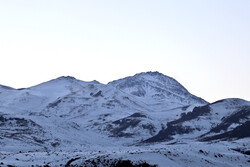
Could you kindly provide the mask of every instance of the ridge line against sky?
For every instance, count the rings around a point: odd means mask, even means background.
[[[0,70],[0,84],[16,88],[29,87],[60,76],[69,75],[85,81],[95,80],[104,83],[145,71],[159,71],[165,75],[173,77],[193,94],[211,102],[221,99],[235,97],[250,100],[250,45],[250,9],[250,1],[246,0],[237,1],[233,0],[210,0],[198,1],[192,0],[188,1],[180,0],[175,1],[165,0],[151,1],[147,0],[129,1],[99,0],[88,1],[50,0],[37,1],[27,0],[1,0],[0,5],[0,50],[1,65]]]

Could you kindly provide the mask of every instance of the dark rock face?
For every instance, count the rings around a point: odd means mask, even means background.
[[[198,140],[203,141],[208,141],[221,139],[222,140],[227,140],[238,139],[246,137],[249,137],[250,133],[249,129],[250,129],[249,117],[250,115],[250,107],[248,106],[243,106],[238,109],[240,110],[234,112],[230,115],[226,117],[222,118],[221,123],[211,128],[208,132],[201,135]],[[213,113],[209,112],[211,111],[210,105],[206,105],[201,107],[195,107],[192,112],[184,113],[180,115],[182,116],[178,119],[167,123],[167,128],[163,129],[156,135],[144,141],[145,142],[160,142],[170,140],[172,140],[174,135],[179,134],[187,134],[200,129],[194,129],[187,126],[183,126],[182,124],[187,121],[193,120],[198,118],[201,116],[208,116]],[[228,128],[233,124],[239,124],[239,126],[228,132]],[[223,133],[211,136],[208,136],[209,134],[214,133],[221,133],[219,132],[223,132]],[[212,103],[214,104],[223,102],[223,100]]]
[[[198,118],[200,116],[208,115],[209,114],[211,110],[209,106],[210,105],[204,105],[206,106],[196,107],[194,108],[192,112],[184,113],[182,114],[181,118],[178,119],[174,121],[170,122],[170,124],[175,124],[182,123],[186,121],[190,121],[190,120]]]
[[[239,139],[247,137],[250,137],[250,121],[246,121],[245,123],[239,126],[232,130],[221,134],[208,137],[203,138],[201,141],[205,141],[218,140],[224,140]]]
[[[22,118],[13,117],[9,117],[5,115],[0,115],[0,137],[3,138],[11,138],[17,140],[19,140],[25,142],[29,142],[29,141],[37,143],[35,144],[40,144],[44,143],[44,140],[37,137],[38,136],[43,136],[45,133],[40,125],[36,124],[34,121]]]
[[[186,121],[191,121],[189,120],[195,119],[200,116],[208,115],[209,114],[211,109],[210,109],[209,105],[204,105],[206,106],[199,107],[195,107],[192,112],[188,112],[187,114],[183,113],[179,119],[167,123],[167,127],[166,129],[162,129],[158,134],[144,141],[145,142],[159,142],[173,139],[173,137],[171,136],[178,134],[185,134],[190,133],[195,130],[191,128],[188,126],[182,126],[182,123]]]
[[[130,160],[114,159],[109,159],[101,157],[97,157],[99,158],[86,160],[79,166],[92,167],[101,166],[118,167],[157,167],[157,165],[152,165],[148,163],[143,161],[135,162],[134,162]],[[77,166],[79,165],[75,165],[73,166]]]
[[[139,126],[144,129],[148,130],[150,133],[154,133],[155,132],[155,128],[153,125],[149,124],[139,124],[143,121],[142,120],[147,118],[146,116],[140,113],[135,113],[131,115],[122,119],[118,120],[115,121],[110,124],[108,124],[107,129],[109,131],[112,133],[111,137],[131,137],[136,134],[133,133],[125,132],[128,128],[130,128],[132,129]]]
[[[238,111],[237,111],[226,117],[223,117],[221,121],[223,121],[222,122],[214,127],[213,126],[209,132],[202,135],[201,135],[199,140],[203,141],[218,140],[218,139],[225,140],[230,140],[234,138],[237,139],[245,137],[243,136],[247,137],[249,134],[250,133],[245,131],[245,126],[247,126],[249,121],[250,111],[250,107],[248,106],[244,106]],[[228,131],[228,128],[233,124],[239,124],[237,127],[230,131]],[[212,133],[217,133],[217,135],[209,136],[208,135]],[[250,126],[247,128],[250,129]]]
[[[142,120],[135,119],[123,118],[125,119],[115,121],[112,123],[118,125],[118,127],[113,129],[113,130],[110,131],[116,136],[119,137],[130,137],[134,134],[128,133],[124,133],[123,131],[130,127],[132,127],[132,128],[138,125],[141,121]]]
[[[58,106],[62,101],[61,99],[60,99],[52,103],[50,103],[48,104],[48,108],[54,108]]]
[[[250,156],[250,150],[248,150],[244,148],[236,148],[231,150],[237,151],[243,154],[248,155]]]
[[[222,119],[222,123],[221,123],[215,127],[210,130],[210,133],[213,132],[217,133],[223,130],[227,130],[229,126],[233,124],[234,123],[241,123],[239,122],[243,119],[246,119],[247,121],[249,114],[250,116],[250,107],[244,107],[243,109],[227,117]]]
[[[153,142],[160,142],[170,140],[174,139],[173,138],[172,136],[178,134],[182,134],[189,133],[193,131],[194,130],[189,127],[184,127],[179,125],[175,125],[169,124],[167,128],[166,129],[162,129],[158,134],[144,141],[144,142],[148,143]]]
[[[102,91],[98,91],[98,92],[94,94],[90,94],[91,96],[96,97],[102,96]]]
[[[142,117],[140,118],[145,117],[146,117],[146,116],[140,113],[135,113],[130,116],[129,117],[139,118]]]

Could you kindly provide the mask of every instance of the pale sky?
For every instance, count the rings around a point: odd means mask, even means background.
[[[0,84],[16,88],[29,87],[57,77],[70,75],[84,81],[97,80],[104,83],[145,71],[158,71],[177,80],[192,93],[210,102],[225,98],[235,97],[250,100],[250,0],[122,0],[0,0]]]

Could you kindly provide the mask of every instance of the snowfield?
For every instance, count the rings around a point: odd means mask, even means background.
[[[86,165],[86,161],[100,159],[98,166],[102,166],[102,163],[106,160],[113,160],[117,159],[130,160],[134,162],[146,162],[152,165],[156,164],[160,167],[190,167],[188,166],[197,167],[203,166],[208,167],[215,166],[232,167],[249,166],[249,156],[233,150],[235,148],[244,147],[243,141],[237,143],[231,142],[199,143],[201,142],[178,143],[173,144],[165,143],[160,143],[147,146],[101,146],[97,147],[87,146],[75,149],[69,148],[62,150],[38,150],[23,152],[2,152],[0,157],[2,165],[9,164],[16,166],[48,165],[51,166],[63,166],[73,159],[77,159],[70,164],[72,165]]]

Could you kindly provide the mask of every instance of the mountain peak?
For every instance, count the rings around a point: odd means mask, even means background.
[[[157,71],[146,71],[148,72],[144,72],[138,73],[134,75],[135,77],[138,76],[148,76],[161,78],[162,77],[174,79],[166,75],[164,75],[164,74]]]
[[[180,83],[173,78],[165,75],[157,71],[151,72],[153,71],[147,71],[149,72],[144,72],[138,73],[133,76],[126,77],[121,79],[110,82],[109,84],[113,85],[117,85],[118,83],[118,88],[128,87],[132,87],[137,86],[135,87],[142,86],[148,86],[154,84],[155,86],[153,87],[161,87],[168,88],[177,87],[178,89],[182,89],[183,91],[187,91]]]
[[[57,79],[62,80],[76,80],[76,78],[72,76],[60,76],[62,77],[58,77]]]
[[[161,75],[165,75],[157,71],[148,71],[146,72],[142,72],[135,75],[149,75],[154,76]]]
[[[169,105],[173,103],[175,103],[177,106],[181,104],[187,105],[197,103],[205,104],[208,103],[204,100],[189,93],[187,89],[186,89],[177,81],[173,78],[167,76],[157,71],[154,72],[150,71],[148,72],[144,72],[136,74],[133,76],[128,77],[111,82],[109,84],[123,91],[124,92],[137,96],[146,103],[149,102],[154,102],[155,104],[162,103]]]
[[[220,100],[219,100],[212,103],[210,104],[219,104],[231,106],[239,106],[246,105],[250,105],[250,102],[243,99],[237,98],[228,98]]]

